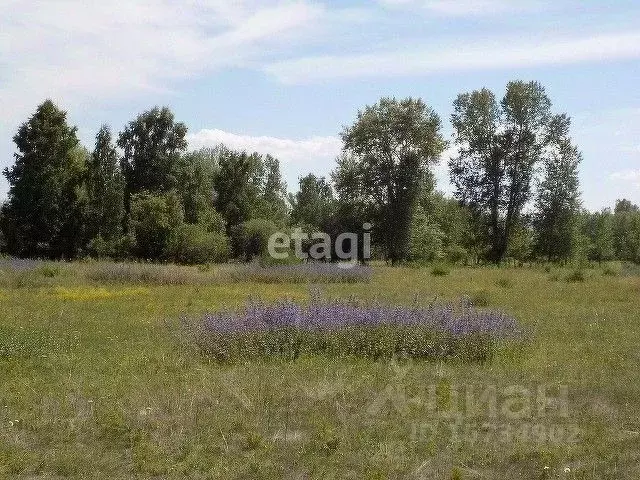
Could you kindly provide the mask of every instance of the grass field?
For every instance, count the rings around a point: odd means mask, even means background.
[[[201,355],[187,340],[179,326],[179,318],[243,304],[249,295],[267,300],[308,298],[309,286],[303,283],[183,282],[179,285],[103,284],[80,275],[86,267],[80,264],[50,268],[25,281],[0,281],[0,476],[103,478],[342,478],[509,479],[517,478],[640,479],[640,276],[604,275],[602,267],[586,270],[586,281],[566,281],[569,270],[534,268],[458,268],[445,275],[432,275],[431,269],[376,267],[371,282],[322,285],[327,296],[354,296],[398,303],[455,299],[467,294],[479,304],[511,313],[527,331],[527,341],[521,349],[502,349],[489,364],[378,361],[313,357],[291,361],[260,361],[222,366]],[[538,411],[541,388],[546,388],[548,396],[567,400]]]

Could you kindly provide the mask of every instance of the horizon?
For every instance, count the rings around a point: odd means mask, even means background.
[[[79,141],[91,151],[96,130],[105,122],[116,135],[132,118],[155,105],[167,105],[188,128],[189,149],[222,143],[229,147],[277,156],[290,192],[297,189],[297,178],[308,173],[327,177],[341,148],[340,130],[354,121],[358,111],[384,97],[420,97],[440,115],[445,137],[450,140],[452,103],[458,93],[488,87],[500,98],[508,81],[519,79],[541,81],[553,103],[553,112],[565,112],[573,118],[571,135],[583,154],[580,176],[583,206],[591,211],[614,206],[616,199],[625,198],[640,204],[640,95],[637,83],[640,52],[640,5],[624,0],[611,7],[604,2],[550,1],[459,0],[451,1],[382,0],[374,3],[297,2],[190,4],[181,9],[164,2],[116,2],[111,6],[75,5],[69,2],[52,2],[45,5],[28,2],[0,7],[3,42],[0,46],[4,67],[0,80],[0,98],[6,110],[0,121],[0,168],[13,164],[13,134],[46,97],[68,112],[68,123],[78,126]],[[438,190],[451,193],[445,159],[435,168]],[[7,181],[0,178],[0,200],[7,197]]]

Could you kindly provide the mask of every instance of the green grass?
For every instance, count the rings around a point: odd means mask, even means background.
[[[515,315],[527,331],[528,343],[517,351],[505,349],[489,364],[436,363],[306,358],[291,362],[268,360],[224,367],[199,354],[181,335],[177,320],[183,315],[199,315],[214,308],[242,306],[249,295],[269,300],[285,297],[306,300],[309,287],[303,284],[232,283],[168,285],[100,284],[75,274],[87,265],[62,265],[53,276],[40,272],[23,276],[23,282],[0,277],[0,477],[151,478],[341,478],[509,479],[513,478],[640,479],[640,314],[640,276],[589,274],[586,282],[552,281],[543,268],[452,268],[448,276],[434,276],[429,269],[377,267],[370,283],[322,285],[325,294],[411,303],[417,297],[424,302],[468,296]],[[504,389],[528,388],[533,391],[545,384],[554,392],[564,384],[568,393],[568,417],[551,410],[543,417],[535,414],[513,418]],[[453,410],[467,391],[488,393],[494,387],[499,397],[495,418],[489,405],[481,402],[478,409]],[[573,272],[553,267],[562,280]],[[556,433],[554,442],[544,437]]]

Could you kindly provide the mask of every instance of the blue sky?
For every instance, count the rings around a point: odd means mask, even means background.
[[[622,196],[640,204],[640,1],[540,0],[386,0],[359,2],[185,0],[181,2],[150,0],[119,0],[103,2],[4,0],[0,6],[0,167],[8,166],[13,160],[12,134],[44,98],[51,98],[69,112],[69,120],[78,126],[81,141],[90,148],[99,125],[109,123],[116,132],[140,112],[155,105],[168,105],[189,128],[189,141],[192,148],[223,142],[234,148],[244,148],[278,155],[289,187],[295,189],[298,176],[310,172],[327,175],[340,149],[339,131],[354,120],[357,110],[383,96],[420,96],[442,116],[445,135],[450,136],[451,103],[458,93],[487,86],[501,95],[508,80],[538,80],[544,84],[557,112],[568,112],[574,120],[572,134],[584,157],[581,172],[584,205],[592,210],[611,205]],[[452,151],[447,151],[436,170],[440,189],[449,191],[445,161]],[[7,183],[0,179],[0,199],[6,195]]]

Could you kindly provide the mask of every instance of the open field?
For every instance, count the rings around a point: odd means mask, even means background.
[[[324,284],[320,287],[327,296],[354,296],[397,303],[457,299],[466,294],[479,304],[511,313],[528,332],[524,348],[500,350],[491,363],[392,361],[314,357],[220,365],[199,354],[179,327],[179,318],[243,304],[249,295],[269,302],[284,297],[305,301],[310,287],[302,283],[198,282],[167,285],[152,283],[104,283],[76,274],[89,267],[80,264],[55,267],[18,282],[2,280],[0,291],[0,476],[104,478],[337,478],[511,479],[515,478],[640,479],[640,276],[603,275],[603,267],[586,270],[586,281],[566,282],[570,270],[533,268],[459,268],[439,277],[427,269],[376,267],[370,282]],[[546,386],[548,397],[561,397],[566,390],[566,410],[557,405],[538,412],[538,389]],[[522,393],[522,405],[510,403],[514,392]],[[477,400],[474,410],[464,400],[469,395]],[[493,389],[498,410],[490,408]]]

